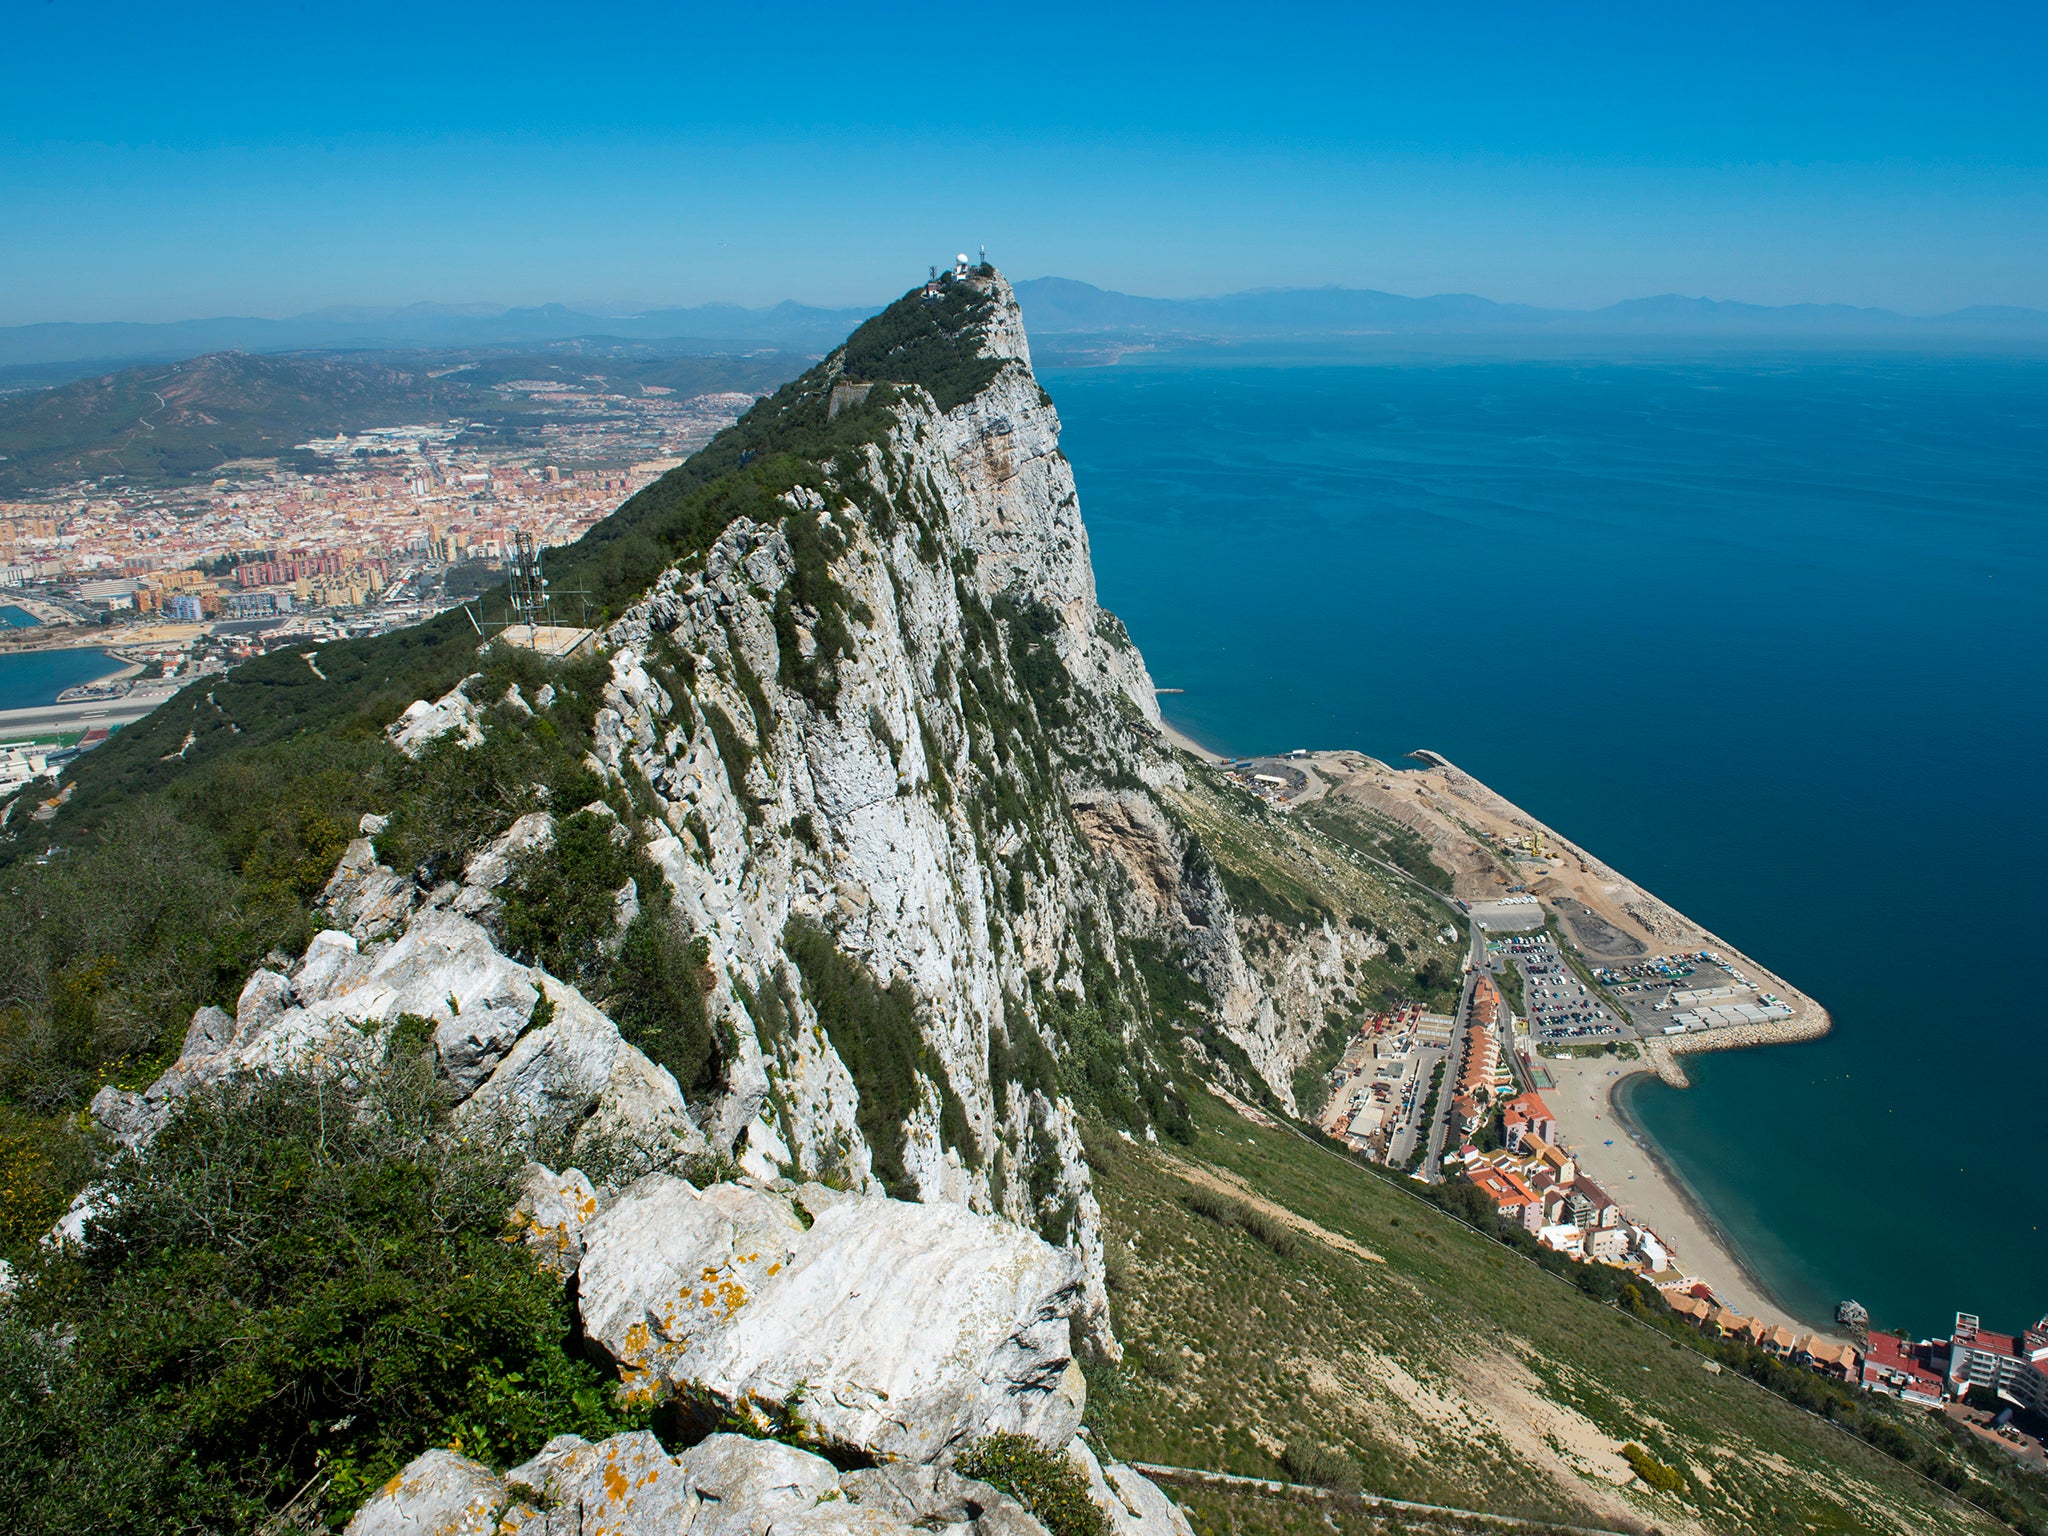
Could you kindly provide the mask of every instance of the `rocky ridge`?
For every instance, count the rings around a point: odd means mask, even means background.
[[[233,1071],[333,1066],[407,1019],[423,1022],[461,1116],[578,1125],[572,1156],[600,1140],[632,1148],[644,1167],[709,1153],[759,1178],[811,1179],[1002,1214],[1080,1255],[1087,1341],[1111,1354],[1099,1219],[1077,1130],[1077,1097],[1147,1136],[1172,1105],[1172,1054],[1191,1048],[1214,1068],[1254,1072],[1283,1105],[1352,964],[1385,951],[1383,937],[1333,922],[1267,928],[1254,948],[1189,813],[1187,769],[1163,739],[1150,676],[1120,623],[1098,605],[1078,494],[1007,283],[991,271],[961,279],[948,303],[977,386],[944,408],[930,387],[873,377],[915,348],[850,344],[758,410],[870,413],[854,446],[783,471],[699,553],[676,561],[601,635],[609,671],[586,765],[640,814],[629,826],[603,800],[587,806],[659,869],[680,926],[705,946],[708,1018],[723,1047],[718,1083],[691,1098],[569,983],[506,956],[497,892],[521,861],[554,841],[557,811],[519,813],[451,879],[390,869],[376,852],[388,818],[367,816],[321,901],[333,926],[250,977],[233,1017],[203,1009],[176,1064],[142,1093],[103,1090],[94,1113],[126,1145],[148,1139],[182,1094]],[[798,962],[792,933],[812,934],[906,1004],[914,1065],[893,1119],[880,1112],[888,1088]],[[482,746],[497,704],[525,719],[557,707],[552,686],[485,697],[479,673],[405,710],[386,734],[404,755]],[[1161,1042],[1143,961],[1146,950],[1190,979],[1185,1035]],[[641,907],[631,882],[615,895],[621,928]],[[1193,1036],[1229,1045],[1220,1061]]]
[[[606,792],[588,807],[518,806],[452,876],[379,856],[390,818],[367,815],[319,901],[326,925],[296,958],[276,953],[246,981],[234,1010],[200,1009],[177,1062],[144,1091],[102,1090],[92,1112],[123,1146],[146,1144],[187,1094],[238,1073],[351,1073],[390,1050],[431,1051],[458,1128],[558,1150],[569,1171],[531,1170],[518,1218],[539,1259],[572,1283],[587,1338],[617,1369],[622,1400],[678,1403],[890,1467],[944,1467],[961,1447],[993,1433],[1018,1433],[1080,1460],[1118,1530],[1164,1530],[1180,1517],[1134,1473],[1095,1467],[1077,1433],[1084,1399],[1076,1349],[1114,1356],[1100,1221],[1078,1125],[1088,1111],[1141,1138],[1172,1130],[1182,1053],[1257,1075],[1281,1102],[1352,965],[1386,950],[1374,931],[1331,922],[1248,927],[1189,815],[1189,769],[1164,740],[1149,674],[1120,623],[1099,606],[1074,482],[1007,283],[989,271],[957,280],[947,343],[972,361],[972,389],[889,376],[917,347],[851,344],[763,406],[804,424],[864,412],[829,455],[741,455],[740,507],[601,632],[607,676],[584,765]],[[670,916],[703,956],[704,1013],[719,1044],[715,1081],[682,1085],[575,986],[511,952],[502,892],[586,815],[657,870]],[[359,1529],[529,1529],[503,1510],[517,1491],[631,1459],[649,1488],[668,1488],[645,1530],[689,1530],[705,1500],[687,1466],[638,1441],[562,1445],[508,1477],[432,1452],[359,1516]],[[407,759],[488,750],[496,719],[540,720],[563,707],[550,687],[485,694],[481,672],[405,710],[386,735]],[[1002,1505],[929,1491],[871,1504],[835,1483],[869,1529],[908,1519],[1002,1528]],[[615,943],[656,894],[629,881],[612,895]],[[915,293],[876,324],[921,321]],[[683,1175],[720,1165],[740,1176],[699,1185]],[[90,1190],[59,1232],[82,1233]]]

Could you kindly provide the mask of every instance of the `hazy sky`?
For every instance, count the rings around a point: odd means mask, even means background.
[[[1577,306],[1666,291],[1769,302],[1827,299],[1928,312],[1976,303],[2048,305],[2048,8],[2029,6],[1788,3],[1759,7],[1476,0],[1394,6],[883,4],[485,6],[16,2],[7,7],[0,112],[0,322],[291,313],[336,302],[876,302],[901,290],[932,260],[982,242],[1012,277],[1059,274],[1149,295],[1327,283]]]

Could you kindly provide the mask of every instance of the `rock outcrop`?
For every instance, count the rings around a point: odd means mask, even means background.
[[[425,1031],[460,1122],[531,1138],[549,1127],[573,1127],[570,1151],[581,1157],[601,1146],[616,1159],[658,1167],[705,1152],[706,1142],[674,1078],[624,1039],[614,1022],[564,981],[504,956],[486,927],[455,910],[470,887],[451,886],[428,898],[374,858],[368,838],[352,843],[325,894],[325,906],[339,926],[317,933],[289,972],[260,969],[244,984],[233,1019],[215,1007],[195,1013],[179,1060],[141,1093],[104,1087],[91,1104],[95,1118],[119,1144],[133,1149],[149,1141],[187,1094],[233,1073],[348,1072],[381,1054],[401,1021]],[[540,833],[529,817],[521,836],[533,847]],[[550,1022],[530,1029],[544,999]]]
[[[674,1397],[769,1425],[795,1421],[820,1446],[876,1458],[926,1464],[999,1430],[1030,1435],[1052,1450],[1068,1443],[1079,1424],[1086,1391],[1072,1356],[1070,1322],[1083,1296],[1078,1258],[1009,1223],[949,1203],[915,1204],[870,1196],[831,1203],[806,1227],[790,1197],[733,1183],[698,1191],[682,1179],[656,1174],[639,1181],[583,1229],[577,1292],[585,1333],[618,1363],[627,1396]]]
[[[672,1457],[645,1431],[592,1443],[572,1435],[555,1437],[535,1458],[501,1476],[451,1451],[432,1450],[417,1458],[364,1505],[347,1528],[348,1536],[900,1536],[943,1529],[964,1536],[1047,1536],[1045,1528],[1015,1499],[991,1486],[936,1467],[894,1464],[842,1474],[826,1459],[777,1442],[719,1433]],[[1100,1469],[1078,1440],[1073,1455],[1091,1471],[1090,1488],[1114,1536],[1193,1536],[1186,1518],[1149,1482],[1126,1468]]]

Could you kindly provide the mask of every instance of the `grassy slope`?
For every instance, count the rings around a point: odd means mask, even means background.
[[[275,456],[316,435],[457,417],[496,422],[536,422],[555,413],[549,405],[499,394],[490,386],[511,378],[558,378],[582,389],[589,374],[601,374],[618,385],[657,384],[682,394],[772,387],[803,368],[799,355],[781,352],[761,358],[622,358],[576,352],[565,365],[560,354],[471,351],[261,357],[230,353],[131,368],[0,401],[0,491],[19,492],[89,476],[121,473],[138,482],[169,481],[204,474],[235,458]],[[457,373],[444,370],[466,357],[477,360]]]
[[[1998,1530],[1866,1446],[1731,1375],[1710,1375],[1693,1354],[1576,1292],[1412,1198],[1383,1177],[1280,1130],[1259,1127],[1211,1101],[1195,1106],[1199,1139],[1184,1153],[1109,1141],[1096,1176],[1111,1246],[1121,1250],[1115,1316],[1130,1353],[1123,1367],[1096,1373],[1089,1417],[1118,1456],[1277,1478],[1279,1454],[1290,1440],[1340,1447],[1360,1464],[1368,1490],[1426,1502],[1606,1526],[1775,1532]],[[1311,1239],[1285,1259],[1244,1230],[1220,1227],[1186,1208],[1187,1173],[1205,1168],[1385,1257],[1375,1264]],[[1627,1474],[1615,1453],[1624,1439],[1640,1443],[1687,1476],[1676,1496],[1618,1486]],[[1231,1509],[1240,1498],[1220,1493],[1197,1502]],[[1208,1530],[1268,1528],[1232,1518]]]

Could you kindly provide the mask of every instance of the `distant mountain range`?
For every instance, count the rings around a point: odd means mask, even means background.
[[[1311,338],[1394,334],[1652,336],[1873,336],[2048,339],[2048,311],[1982,305],[1932,317],[1913,317],[1882,309],[1833,304],[1767,306],[1666,294],[1588,310],[1569,310],[1500,303],[1467,293],[1411,297],[1371,290],[1332,287],[1253,290],[1211,298],[1168,300],[1132,296],[1068,279],[1048,277],[1016,285],[1029,330],[1035,336],[1146,336],[1160,338]]]
[[[878,307],[827,309],[786,302],[761,310],[726,304],[648,310],[630,314],[592,313],[554,304],[525,308],[478,305],[417,304],[399,308],[332,307],[285,319],[228,317],[163,323],[109,322],[57,322],[0,328],[0,368],[94,361],[134,362],[176,360],[224,350],[258,353],[525,345],[594,337],[698,343],[700,350],[729,350],[738,345],[817,350],[835,345]]]
[[[1259,289],[1209,298],[1163,299],[1135,296],[1064,278],[1044,277],[1015,285],[1033,336],[1174,342],[1260,338],[1310,340],[1380,335],[1866,338],[2048,341],[2048,311],[1982,305],[1927,318],[1837,304],[1758,305],[1666,294],[1583,311],[1504,304],[1466,293],[1416,297],[1341,287]],[[63,322],[0,328],[0,368],[21,373],[62,365],[64,375],[77,376],[81,364],[176,360],[224,350],[261,353],[532,345],[587,338],[662,342],[675,351],[715,352],[756,346],[819,351],[831,347],[880,306],[823,308],[785,302],[763,309],[721,303],[610,314],[550,304],[531,308],[423,303],[397,308],[333,307],[286,319],[220,318],[163,323]]]

